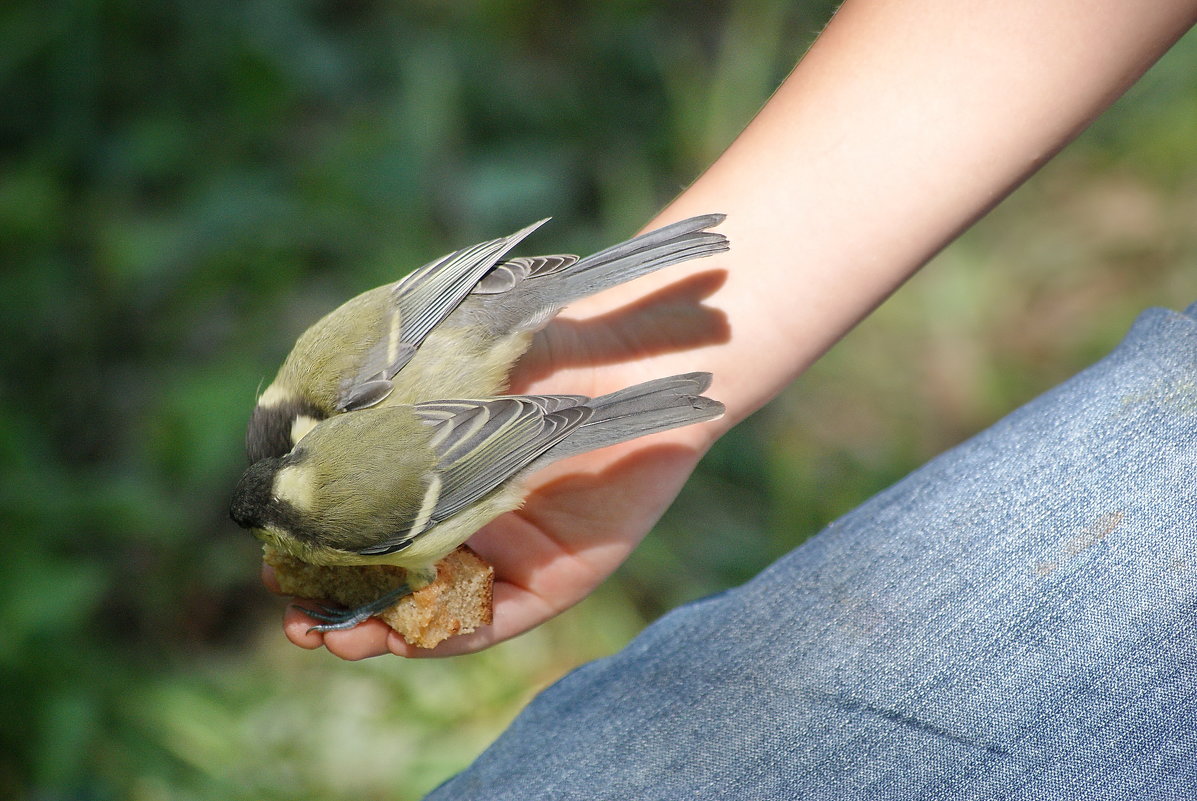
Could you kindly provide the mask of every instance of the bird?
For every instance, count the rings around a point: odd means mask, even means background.
[[[578,395],[532,394],[432,401],[379,407],[334,416],[317,423],[287,454],[255,461],[238,481],[230,505],[231,519],[273,548],[310,564],[322,566],[385,564],[406,569],[406,583],[376,600],[353,609],[306,609],[320,624],[312,628],[322,631],[349,629],[435,579],[435,564],[495,517],[523,505],[526,476],[549,463],[634,438],[719,417],[725,406],[702,394],[711,382],[711,373],[695,372],[648,381],[595,398]]]
[[[540,221],[510,235],[463,248],[424,265],[398,281],[361,293],[320,319],[300,336],[273,380],[258,397],[246,431],[246,453],[250,463],[287,454],[317,423],[343,413],[390,405],[407,405],[440,398],[495,396],[505,391],[510,370],[530,345],[534,334],[571,302],[672,264],[726,251],[730,245],[724,235],[707,230],[722,223],[724,214],[708,214],[673,223],[582,258],[567,254],[505,258],[506,253],[546,222]]]

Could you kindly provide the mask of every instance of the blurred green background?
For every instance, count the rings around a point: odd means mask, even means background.
[[[773,405],[719,443],[666,519],[616,578],[557,622],[484,654],[435,664],[383,659],[354,664],[289,646],[278,628],[281,603],[259,587],[257,546],[225,519],[227,494],[242,466],[242,427],[260,382],[269,378],[296,335],[326,309],[444,251],[554,215],[535,248],[588,252],[632,233],[729,143],[827,20],[831,2],[381,2],[18,0],[0,8],[0,364],[0,688],[0,797],[50,799],[414,799],[469,762],[537,690],[577,663],[615,650],[663,610],[741,581],[876,490],[1104,353],[1145,305],[1182,306],[1197,297],[1197,46],[1190,36],[1096,127],[940,258]]]

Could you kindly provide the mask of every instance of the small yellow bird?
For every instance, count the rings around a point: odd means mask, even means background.
[[[529,346],[533,335],[568,303],[669,265],[726,251],[729,243],[723,235],[706,230],[719,224],[724,215],[710,214],[668,225],[582,259],[569,255],[502,258],[507,252],[545,221],[539,222],[509,236],[473,245],[423,266],[397,282],[365,292],[325,316],[301,335],[274,379],[258,399],[247,430],[246,447],[250,462],[286,455],[315,424],[341,413],[385,405],[405,405],[438,398],[491,397],[504,391],[511,368]]]
[[[723,404],[701,395],[712,379],[709,373],[692,373],[650,381],[593,399],[576,395],[513,395],[480,400],[447,400],[388,406],[335,416],[316,424],[288,454],[258,460],[242,475],[229,509],[232,519],[278,550],[314,565],[390,564],[408,569],[407,585],[355,610],[306,610],[325,623],[314,628],[324,631],[350,628],[435,578],[435,564],[490,520],[523,504],[523,478],[550,462],[648,434],[715,418],[724,412]]]

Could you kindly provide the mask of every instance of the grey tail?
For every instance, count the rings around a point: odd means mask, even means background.
[[[581,259],[557,274],[557,287],[553,295],[554,301],[561,306],[669,265],[726,251],[730,248],[726,236],[706,230],[720,224],[726,217],[722,214],[709,214],[694,217],[654,230]]]
[[[595,398],[584,405],[593,409],[593,415],[561,442],[537,459],[528,469],[535,469],[557,460],[642,436],[720,417],[724,412],[724,404],[700,394],[711,384],[711,373],[695,372],[650,381]]]

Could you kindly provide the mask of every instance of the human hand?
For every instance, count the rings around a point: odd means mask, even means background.
[[[531,476],[524,508],[493,521],[471,538],[469,545],[495,568],[494,624],[468,635],[452,638],[434,650],[416,649],[379,619],[371,619],[347,631],[311,631],[314,622],[297,606],[287,609],[284,632],[295,644],[309,649],[324,645],[341,658],[357,659],[389,652],[405,656],[442,656],[476,651],[530,629],[584,598],[625,559],[665,510],[721,427],[712,429],[704,425],[678,429],[569,459]],[[596,395],[665,374],[662,356],[674,362],[696,347],[727,341],[728,333],[725,315],[702,302],[723,283],[723,270],[698,267],[696,273],[626,306],[582,320],[561,318],[540,334],[513,378],[513,392],[563,392]],[[264,581],[277,590],[269,569],[264,566]],[[688,360],[686,369],[701,369],[701,362]]]

